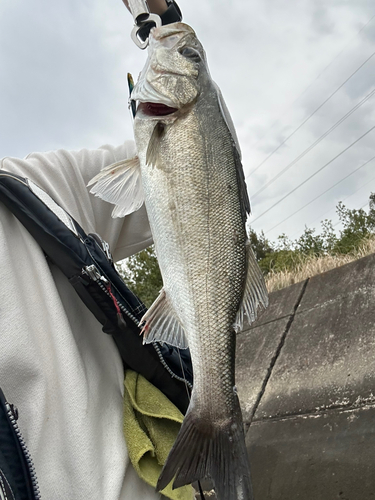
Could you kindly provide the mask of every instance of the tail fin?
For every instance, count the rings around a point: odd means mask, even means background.
[[[214,426],[211,422],[198,418],[192,410],[187,413],[175,443],[170,452],[158,481],[157,490],[162,490],[175,477],[173,489],[207,477],[211,478],[214,484],[218,500],[253,500],[249,466],[240,409],[239,404],[234,419],[224,426],[222,424]]]

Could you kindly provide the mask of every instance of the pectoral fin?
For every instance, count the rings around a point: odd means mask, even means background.
[[[158,162],[158,158],[160,145],[160,141],[164,134],[165,130],[165,125],[161,122],[157,122],[156,126],[155,126],[149,142],[146,154],[146,164],[152,166],[157,166]]]
[[[255,321],[257,316],[257,311],[259,304],[265,308],[268,306],[268,294],[262,273],[257,263],[249,242],[246,249],[247,263],[247,272],[244,295],[240,308],[237,314],[234,327],[237,332],[243,328],[244,315],[246,314],[249,324]]]
[[[92,193],[103,200],[116,205],[112,213],[112,217],[122,217],[139,209],[142,205],[144,201],[144,195],[141,177],[141,170],[138,156],[108,166],[102,169],[99,174],[89,181],[88,186],[93,186],[90,191]]]
[[[156,341],[164,342],[170,345],[183,349],[187,348],[188,345],[184,330],[163,288],[159,295],[143,317],[141,321],[144,325],[142,331],[144,335],[144,342],[149,343]]]

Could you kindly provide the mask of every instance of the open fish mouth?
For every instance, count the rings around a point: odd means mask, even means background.
[[[141,112],[143,114],[149,116],[166,116],[175,113],[179,108],[174,108],[160,103],[146,102],[142,102],[138,104],[137,113]]]

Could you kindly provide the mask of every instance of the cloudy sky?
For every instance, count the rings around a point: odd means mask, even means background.
[[[375,191],[375,160],[359,168],[375,155],[375,96],[375,6],[373,0],[231,0],[179,0],[185,21],[194,27],[206,50],[212,76],[221,88],[236,126],[243,154],[243,163],[252,205],[251,226],[273,240],[283,232],[294,239],[300,235],[305,225],[319,228],[320,219],[328,218],[337,221],[334,207],[340,199],[350,208],[359,208],[365,204],[371,191]],[[0,0],[0,156],[24,156],[30,152],[63,148],[67,149],[94,148],[106,143],[116,144],[133,135],[127,104],[127,71],[137,76],[147,55],[135,47],[129,36],[133,21],[120,0]]]

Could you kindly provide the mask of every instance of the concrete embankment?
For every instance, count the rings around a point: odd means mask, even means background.
[[[250,457],[255,500],[375,500],[375,254],[271,294],[269,307],[261,315],[256,323],[239,334],[237,342],[237,385],[247,431],[246,441]]]

